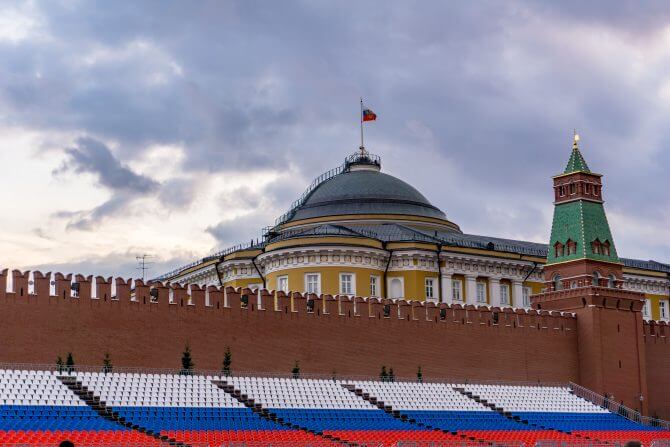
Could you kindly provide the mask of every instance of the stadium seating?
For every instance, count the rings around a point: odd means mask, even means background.
[[[416,441],[422,440],[443,441],[456,440],[454,436],[425,429],[416,425],[403,422],[389,415],[370,403],[358,397],[344,387],[342,382],[333,380],[295,379],[284,378],[235,377],[226,379],[236,389],[284,421],[324,434],[334,436],[345,441],[358,443],[380,441],[390,444],[400,439]]]
[[[321,447],[338,445],[435,447],[478,446],[545,446],[549,447],[617,445],[636,438],[648,445],[659,440],[670,440],[670,431],[638,424],[578,397],[568,387],[330,380],[253,377],[229,377],[194,375],[31,371],[0,369],[0,446],[55,447],[64,439],[70,439],[79,447],[145,447],[164,446],[215,447],[306,446]]]

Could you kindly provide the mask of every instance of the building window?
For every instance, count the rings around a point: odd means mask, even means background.
[[[288,276],[281,276],[277,277],[277,290],[286,293],[290,292],[289,291],[288,280]]]
[[[479,283],[478,281],[476,290],[477,292],[477,302],[480,303],[486,303],[487,301],[487,296],[486,283],[480,282]]]
[[[597,197],[599,195],[600,191],[600,187],[596,185],[593,186],[594,194]]]
[[[601,244],[599,240],[597,239],[591,243],[592,248],[592,252],[595,254],[601,254]]]
[[[591,194],[592,185],[590,183],[586,183],[585,186],[585,193],[589,195]]]
[[[606,256],[610,256],[610,245],[609,241],[606,240],[606,241],[602,243],[601,248],[601,253]]]
[[[522,301],[523,307],[530,307],[530,302],[531,288],[529,287],[523,287],[522,292]]]
[[[660,300],[659,303],[659,316],[660,320],[668,320],[668,304],[666,300]]]
[[[451,282],[452,298],[453,301],[462,301],[462,284],[461,280],[455,279],[454,278]]]
[[[645,303],[642,309],[642,314],[644,318],[649,318],[650,316],[650,302],[647,298],[645,301]]]
[[[506,284],[500,284],[500,304],[503,305],[508,305],[510,304],[509,293],[509,286]]]
[[[570,191],[571,196],[572,195],[576,194],[576,184],[574,183],[570,183],[569,187]]]
[[[435,278],[425,278],[425,294],[426,300],[434,300],[435,298]]]
[[[568,256],[574,254],[576,254],[577,245],[578,244],[570,239],[569,238],[566,244],[567,252],[567,254]]]
[[[340,294],[347,295],[351,295],[355,294],[354,274],[349,273],[340,273]]]
[[[307,293],[321,294],[320,274],[316,273],[309,273],[305,275],[305,289]]]
[[[375,297],[379,296],[379,290],[378,292],[379,286],[379,277],[377,276],[370,276],[370,296]]]
[[[560,185],[559,188],[559,195],[560,197],[564,197],[565,195],[565,187],[564,185]]]

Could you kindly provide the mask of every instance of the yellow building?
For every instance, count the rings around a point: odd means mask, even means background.
[[[157,278],[174,282],[239,286],[289,291],[426,300],[440,302],[525,308],[530,307],[529,295],[543,291],[544,283],[542,268],[547,256],[547,245],[537,243],[466,234],[439,209],[434,206],[418,191],[406,182],[382,172],[380,158],[363,151],[348,157],[342,165],[320,176],[308,188],[275,223],[264,231],[262,242],[231,248]],[[657,262],[620,258],[625,266],[625,287],[646,293],[645,318],[667,320],[670,314],[670,266]]]

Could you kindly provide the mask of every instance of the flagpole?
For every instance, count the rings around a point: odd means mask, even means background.
[[[359,117],[360,125],[361,140],[361,144],[360,148],[362,154],[364,150],[364,146],[363,125],[363,107],[362,96],[360,99],[360,113]]]

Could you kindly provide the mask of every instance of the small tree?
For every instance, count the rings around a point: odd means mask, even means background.
[[[423,383],[423,378],[422,367],[420,366],[418,366],[417,375],[417,382],[422,383]]]
[[[390,368],[389,370],[388,377],[388,381],[393,382],[395,381],[395,377],[394,373],[393,368]]]
[[[66,368],[68,373],[70,373],[74,371],[75,364],[72,353],[70,352],[69,351],[66,360]]]
[[[388,381],[388,374],[385,366],[382,366],[381,369],[379,376],[380,380],[381,381],[383,382]]]
[[[182,368],[180,372],[181,375],[191,375],[195,365],[192,359],[191,354],[190,347],[187,343],[183,352],[181,360]]]
[[[62,356],[58,356],[56,362],[56,371],[57,369],[58,373],[62,373],[63,371],[64,362],[63,361],[61,357]]]
[[[230,376],[231,372],[232,356],[231,352],[230,347],[226,347],[222,364],[222,371],[223,375],[227,377]]]
[[[299,363],[297,360],[294,363],[294,368],[293,366],[291,373],[292,371],[293,378],[299,378],[300,374],[300,370]]]
[[[111,373],[113,369],[113,366],[109,352],[105,352],[103,360],[103,365],[102,372],[105,373]]]

